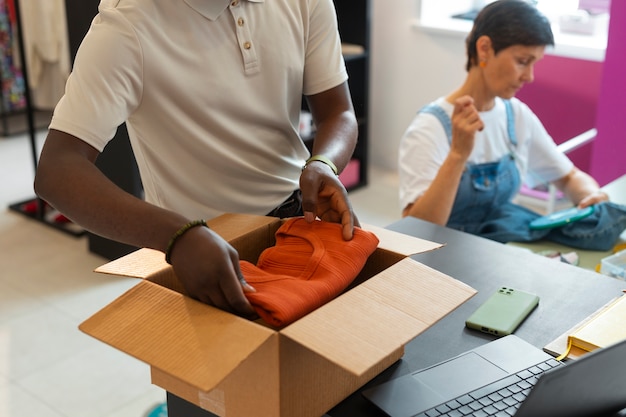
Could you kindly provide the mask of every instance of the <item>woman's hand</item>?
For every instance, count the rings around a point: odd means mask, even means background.
[[[605,192],[601,190],[596,180],[588,174],[574,167],[568,174],[558,180],[554,181],[554,185],[566,195],[568,199],[578,207],[583,208],[609,200],[609,196]]]
[[[467,160],[473,149],[474,145],[475,135],[477,131],[481,131],[484,127],[483,121],[481,119],[478,111],[474,105],[474,101],[472,97],[466,95],[455,100],[453,113],[451,118],[452,122],[452,140],[450,152],[458,154],[463,160]]]
[[[583,208],[597,204],[602,202],[609,201],[609,197],[608,194],[600,190],[596,190],[582,199],[578,204],[578,208]]]

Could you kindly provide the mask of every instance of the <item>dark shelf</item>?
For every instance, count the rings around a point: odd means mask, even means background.
[[[356,54],[344,54],[344,60],[347,64],[348,63],[352,61],[356,61],[361,60],[361,59],[366,60],[369,58],[369,54],[366,52],[362,52],[364,53]]]
[[[38,129],[47,128],[52,116],[52,111],[39,111],[32,106],[30,86],[28,82],[28,69],[26,63],[22,61],[21,70],[21,75],[23,82],[23,94],[24,108],[6,109],[0,113],[0,121],[4,136],[9,136],[15,134],[27,132],[29,138],[34,167],[37,168],[38,158],[36,140],[36,133]],[[36,196],[28,200],[8,205],[9,209],[41,223],[74,236],[81,236],[84,232],[83,228],[78,227],[68,219]],[[22,30],[21,25],[16,22],[21,22],[20,2],[16,1],[14,5],[15,19],[14,28],[20,57],[26,56]]]
[[[84,229],[73,223],[57,212],[40,199],[35,198],[16,203],[10,205],[8,209],[25,216],[32,220],[34,220],[75,237],[83,236],[86,233]]]
[[[335,7],[337,14],[338,24],[341,40],[345,47],[344,52],[344,59],[348,76],[348,82],[359,127],[358,141],[351,160],[358,162],[358,178],[356,184],[351,177],[348,183],[344,182],[348,192],[368,185],[368,128],[369,76],[369,60],[370,0],[335,0]],[[302,138],[310,151],[315,134],[313,133]],[[307,110],[306,101],[303,100],[302,109]],[[354,168],[349,166],[346,170]]]
[[[26,110],[18,110],[5,113],[0,113],[0,135],[7,137],[23,134],[29,131],[29,129]],[[33,110],[34,126],[37,131],[38,130],[47,129],[52,117],[52,111],[44,110]]]

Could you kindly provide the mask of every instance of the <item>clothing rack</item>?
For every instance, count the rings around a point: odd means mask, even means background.
[[[9,121],[10,115],[21,111],[24,105],[23,86],[21,73],[15,70],[15,58],[13,41],[14,37],[12,31],[15,19],[15,13],[10,1],[0,0],[0,4],[3,9],[0,14],[0,29],[2,52],[0,55],[0,82],[2,85],[0,89],[0,114],[2,133],[4,135],[8,135],[9,129]]]
[[[16,17],[14,0],[0,0],[0,24],[2,53],[0,57],[0,64],[2,68],[0,72],[0,81],[3,85],[0,89],[0,135],[7,137],[26,132],[28,127],[25,118],[25,104],[23,76],[19,66],[20,58],[13,41],[16,37],[14,31],[16,27]],[[51,110],[41,110],[33,108],[35,128],[45,127],[50,120]],[[30,86],[32,91],[32,83]]]
[[[38,165],[38,156],[36,140],[35,113],[32,103],[31,91],[28,79],[28,71],[25,58],[25,48],[21,23],[20,0],[8,0],[7,4],[11,4],[14,8],[15,16],[16,33],[20,55],[22,59],[21,67],[24,85],[24,90],[25,112],[27,120],[27,127],[32,159],[35,171]],[[53,216],[47,216],[52,209],[45,201],[36,196],[28,200],[9,205],[11,210],[24,215],[31,219],[38,221],[46,225],[74,236],[81,236],[85,233],[84,229],[77,226],[61,215]]]

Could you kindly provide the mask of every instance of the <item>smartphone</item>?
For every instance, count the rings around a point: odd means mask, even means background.
[[[508,287],[501,287],[484,302],[466,321],[466,327],[498,336],[503,336],[511,334],[533,310],[539,304],[539,297],[534,294]]]

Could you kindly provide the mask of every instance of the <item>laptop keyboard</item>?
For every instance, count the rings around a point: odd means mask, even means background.
[[[550,369],[563,364],[553,358],[523,370],[443,404],[421,413],[414,417],[456,417],[469,416],[478,417],[491,416],[504,417],[513,416],[532,388],[541,374]]]

